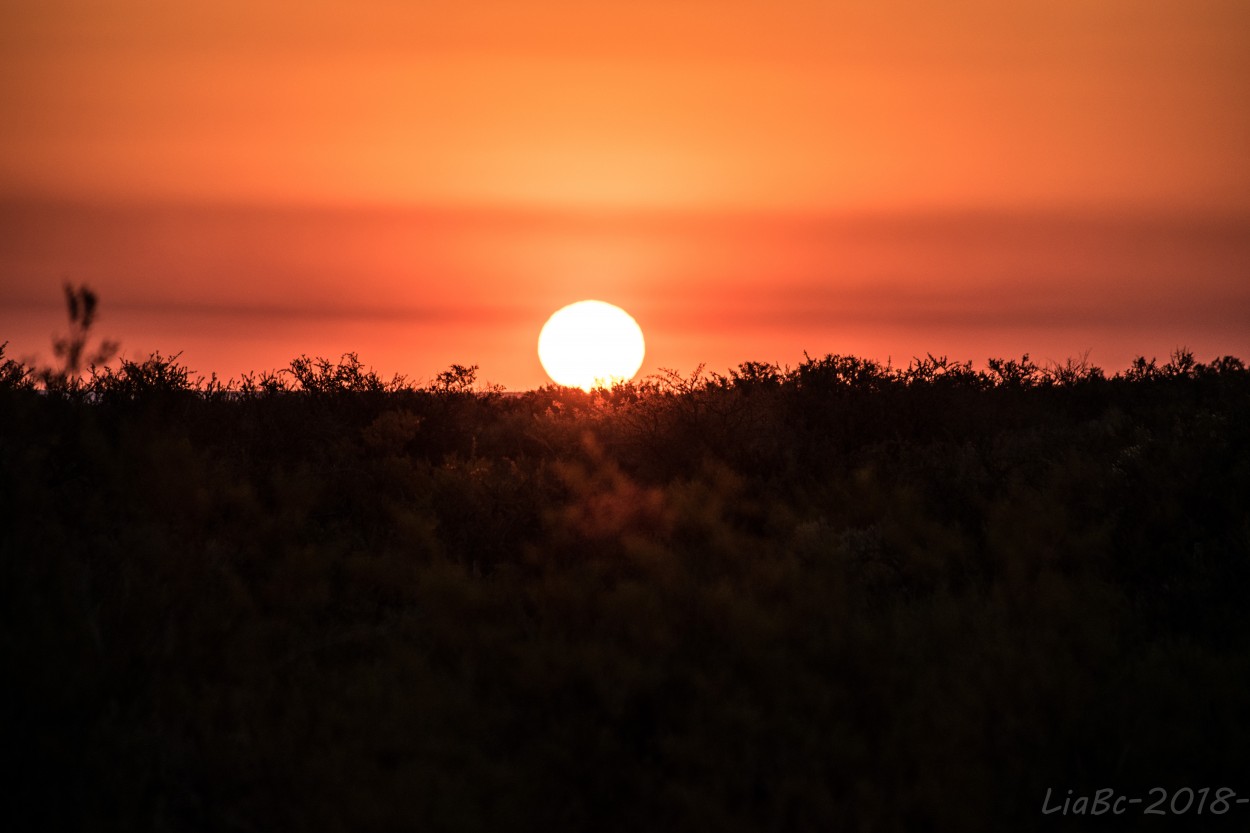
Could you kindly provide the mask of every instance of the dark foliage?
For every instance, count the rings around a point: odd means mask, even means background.
[[[1250,375],[1237,359],[1142,361],[1112,378],[1082,361],[1045,369],[1023,360],[991,360],[986,371],[931,355],[901,370],[852,357],[809,358],[794,370],[755,362],[721,374],[674,374],[594,393],[551,387],[514,396],[476,388],[475,367],[454,366],[425,388],[377,377],[350,354],[337,362],[299,357],[285,370],[229,383],[194,378],[174,355],[100,369],[74,385],[33,371],[0,355],[0,599],[8,829],[157,830],[1078,830],[1077,820],[1041,816],[1044,792],[1230,786],[1250,796],[1243,759],[1250,742]],[[1099,829],[1141,829],[1141,814],[1092,820]],[[1221,821],[1211,815],[1178,819],[1189,830]],[[1222,820],[1244,826],[1244,806]]]
[[[53,338],[53,352],[61,363],[60,367],[41,369],[35,373],[46,387],[53,390],[73,390],[79,386],[83,371],[105,364],[115,356],[119,345],[114,341],[103,340],[92,349],[90,339],[90,332],[95,321],[98,304],[98,295],[86,286],[74,287],[67,283],[63,286],[70,329],[69,334]]]

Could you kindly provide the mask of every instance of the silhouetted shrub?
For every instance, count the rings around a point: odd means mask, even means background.
[[[439,373],[429,388],[432,392],[441,393],[468,393],[473,392],[478,365],[466,366],[454,364],[447,370]]]
[[[91,330],[95,321],[98,299],[95,293],[86,286],[74,287],[67,283],[64,288],[70,331],[67,335],[53,338],[53,354],[62,362],[59,368],[44,368],[38,372],[39,379],[49,390],[72,391],[80,386],[83,371],[93,369],[110,361],[117,353],[118,343],[106,340],[100,342],[93,350],[90,346]]]
[[[454,365],[424,389],[381,379],[350,353],[336,362],[299,357],[287,369],[231,382],[197,378],[172,355],[100,369],[72,395],[49,395],[18,362],[0,363],[0,645],[10,778],[5,820],[12,829],[433,830],[1048,830],[1042,796],[1100,784],[1128,791],[1228,783],[1242,769],[1250,704],[1250,508],[1250,372],[1230,356],[1203,365],[1181,351],[1164,365],[1143,360],[1110,377],[1078,361],[1043,370],[1028,360],[990,360],[987,371],[932,355],[899,369],[850,356],[808,357],[795,369],[748,362],[723,375],[695,370],[589,392],[552,386],[511,396],[476,388],[476,367]],[[1138,817],[1099,817],[1098,828],[1137,829]]]
[[[346,353],[336,362],[320,357],[312,358],[302,355],[292,360],[288,371],[301,391],[315,395],[323,395],[357,393],[379,393],[385,391],[403,389],[405,378],[397,375],[389,381],[384,381],[372,370],[363,366],[356,353]]]
[[[0,391],[8,391],[29,390],[33,388],[35,371],[16,360],[3,356],[8,343],[3,341],[0,345]]]
[[[988,358],[987,363],[990,384],[1005,387],[1033,387],[1040,383],[1043,377],[1041,370],[1035,363],[1030,361],[1028,354],[1024,354],[1019,361],[1013,359],[1007,360],[1000,358]]]
[[[190,378],[191,370],[177,362],[180,354],[167,357],[155,351],[145,361],[138,362],[122,359],[117,369],[105,367],[93,370],[87,387],[91,393],[105,400],[116,399],[132,400],[163,395],[202,392],[210,396],[215,392],[215,388],[199,389]]]

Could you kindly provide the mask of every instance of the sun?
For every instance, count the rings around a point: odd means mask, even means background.
[[[539,358],[547,374],[557,384],[589,390],[597,386],[607,386],[631,379],[641,367],[646,350],[642,331],[634,319],[621,308],[599,300],[584,300],[565,306],[554,313],[542,328],[538,341]]]

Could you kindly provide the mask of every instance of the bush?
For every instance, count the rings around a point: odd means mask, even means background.
[[[749,362],[725,374],[674,374],[591,392],[552,386],[512,397],[476,389],[475,367],[455,365],[423,389],[381,379],[355,358],[294,360],[288,369],[221,385],[158,353],[96,371],[74,396],[47,396],[22,365],[5,360],[0,438],[0,643],[12,778],[5,820],[15,829],[399,829],[1044,830],[1054,823],[1039,813],[1044,791],[1105,785],[1128,791],[1228,783],[1250,741],[1242,716],[1250,706],[1250,509],[1250,374],[1239,360],[1146,362],[1109,377],[1078,362],[1044,371],[1024,358],[990,361],[987,372],[931,355],[900,370],[851,356],[809,357],[795,369]],[[1136,829],[1136,816],[1099,819],[1106,829]]]

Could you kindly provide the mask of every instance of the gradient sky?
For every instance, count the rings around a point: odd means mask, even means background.
[[[651,347],[643,372],[838,352],[906,359],[932,349],[971,359],[1020,351],[1058,360],[1087,350],[1108,367],[1178,346],[1250,357],[1250,8],[1243,0],[1103,0],[796,2],[673,0],[658,2],[297,3],[9,0],[0,11],[0,217],[0,335],[17,355],[45,354],[63,280],[91,282],[103,296],[102,328],[135,355],[182,349],[198,370],[230,374],[282,364],[297,353],[352,349],[383,369],[428,378],[451,361],[481,364],[484,376],[516,388],[543,382],[532,347],[543,318],[562,303],[598,296],[634,311]]]

